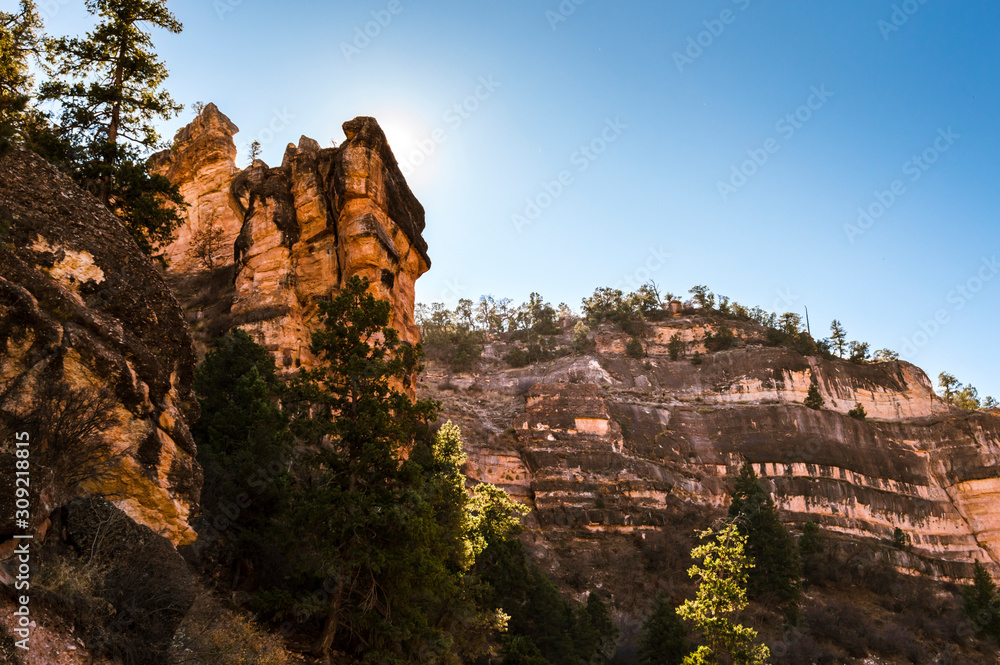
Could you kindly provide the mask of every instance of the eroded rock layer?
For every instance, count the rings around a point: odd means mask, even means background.
[[[298,145],[289,144],[280,167],[270,167],[259,159],[242,172],[233,165],[235,127],[210,104],[192,124],[179,132],[172,150],[155,157],[154,164],[180,187],[192,210],[208,200],[213,211],[190,217],[166,253],[171,260],[168,270],[173,276],[218,271],[199,259],[205,248],[188,240],[197,237],[202,219],[214,219],[225,229],[223,244],[232,264],[232,289],[223,294],[232,323],[254,334],[275,355],[279,368],[291,371],[314,362],[308,349],[311,331],[317,327],[318,304],[333,297],[352,276],[368,277],[373,294],[392,303],[393,324],[405,342],[415,344],[420,337],[413,318],[415,280],[430,267],[426,244],[422,237],[425,211],[409,189],[380,127],[374,119],[361,116],[343,125],[347,140],[339,147],[323,148],[315,141],[303,136]],[[196,319],[217,303],[200,300],[190,317]],[[196,297],[179,288],[180,298],[191,309]],[[219,192],[226,191],[226,211],[219,211]]]
[[[725,514],[734,477],[742,464],[749,461],[771,489],[785,520],[794,527],[812,519],[829,532],[857,541],[889,544],[897,527],[911,537],[913,554],[892,554],[899,570],[946,579],[968,579],[974,561],[984,561],[995,571],[1000,558],[1000,420],[996,413],[963,411],[939,399],[922,370],[905,362],[859,363],[801,355],[790,348],[763,345],[761,331],[749,325],[737,330],[738,348],[704,355],[699,365],[686,358],[670,361],[666,345],[675,334],[687,342],[688,353],[706,350],[696,342],[717,324],[705,316],[670,320],[652,327],[646,339],[648,357],[638,361],[621,354],[626,336],[609,328],[595,331],[599,354],[564,358],[523,369],[495,369],[473,377],[450,376],[448,380],[459,391],[433,392],[444,401],[446,416],[462,422],[468,437],[468,475],[507,488],[534,506],[534,538],[550,549],[569,539],[586,549],[599,534],[637,534],[661,528],[688,506],[707,516]],[[825,401],[817,411],[802,405],[810,385],[815,383]],[[867,413],[865,421],[846,415],[860,403]]]
[[[34,154],[18,148],[0,161],[0,429],[4,429],[0,444],[8,456],[14,441],[9,429],[27,430],[32,438],[33,525],[44,528],[49,514],[77,494],[85,492],[107,497],[136,521],[182,545],[195,539],[187,519],[199,500],[201,475],[188,425],[197,415],[198,406],[191,393],[194,363],[190,332],[179,306],[151,262],[145,257],[116,218],[92,197]],[[0,518],[0,537],[14,533],[13,510],[5,503]],[[2,489],[5,502],[15,494],[12,487]],[[12,474],[3,473],[3,483],[13,484]],[[13,460],[5,460],[3,468],[13,468]]]

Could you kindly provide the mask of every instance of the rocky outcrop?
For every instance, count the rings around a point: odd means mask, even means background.
[[[0,162],[0,430],[0,445],[9,457],[15,431],[27,431],[32,439],[33,527],[46,529],[48,514],[81,492],[107,497],[134,520],[182,545],[195,539],[187,520],[200,499],[201,475],[188,425],[197,417],[197,404],[191,393],[194,363],[190,333],[178,304],[151,262],[145,257],[116,218],[89,195],[34,154],[17,147]],[[7,503],[14,495],[12,474],[3,473],[0,538],[16,532]],[[4,458],[3,469],[13,469],[13,460]]]
[[[216,220],[237,220],[239,232],[230,233],[236,226],[226,221],[225,247],[233,258],[232,290],[224,293],[232,323],[248,331],[275,354],[279,369],[291,371],[314,362],[308,349],[311,332],[318,326],[319,303],[334,296],[353,275],[369,278],[372,293],[392,303],[393,324],[405,342],[415,344],[420,337],[413,318],[415,281],[431,265],[422,235],[425,211],[409,189],[380,127],[373,118],[360,117],[343,124],[347,140],[339,147],[321,148],[317,142],[303,136],[298,145],[289,144],[281,165],[273,168],[258,160],[241,172],[231,162],[236,149],[212,150],[209,158],[192,158],[188,153],[200,154],[198,146],[232,145],[233,126],[210,104],[194,122],[179,133],[171,150],[155,157],[153,164],[179,186],[192,209],[207,200],[217,209],[219,190],[228,190],[228,212],[214,212]],[[167,251],[171,275],[208,271],[204,264],[199,268],[189,239],[197,233],[198,218],[191,216]],[[196,320],[212,303],[201,300],[191,318]],[[199,300],[181,291],[182,304]]]
[[[646,339],[648,358],[637,361],[621,354],[626,336],[610,328],[597,329],[598,355],[563,358],[524,369],[493,368],[474,377],[449,376],[455,391],[432,393],[444,401],[446,417],[459,421],[474,396],[479,413],[466,431],[469,476],[486,482],[502,480],[534,508],[532,539],[554,552],[568,538],[584,549],[580,539],[646,533],[674,524],[686,506],[709,519],[726,511],[733,477],[749,461],[771,490],[786,522],[794,526],[811,519],[840,538],[877,545],[890,542],[897,526],[912,538],[912,554],[894,559],[898,570],[949,580],[969,578],[973,561],[982,561],[995,570],[1000,559],[1000,518],[995,517],[1000,498],[1000,420],[994,413],[961,411],[938,398],[924,372],[906,362],[860,363],[802,355],[786,347],[764,346],[760,329],[730,323],[739,341],[735,349],[705,354],[698,365],[686,358],[670,361],[666,346],[673,335],[681,335],[692,354],[704,332],[720,325],[710,317],[676,318],[652,327]],[[821,410],[807,409],[802,402],[814,382],[826,402]],[[868,417],[861,422],[845,414],[860,403]],[[493,429],[475,425],[491,413]],[[496,435],[507,426],[512,434]]]
[[[240,130],[212,103],[206,105],[194,121],[176,133],[171,150],[157,153],[149,161],[150,170],[166,177],[176,185],[188,206],[185,210],[186,221],[178,228],[174,241],[164,249],[163,253],[172,272],[181,274],[197,272],[233,263],[233,245],[243,223],[229,205],[229,187],[238,170],[235,164],[236,150],[232,137]]]

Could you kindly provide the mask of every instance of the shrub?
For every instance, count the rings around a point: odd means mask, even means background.
[[[685,343],[681,338],[679,334],[674,334],[671,338],[667,345],[670,360],[676,361],[684,355]]]
[[[529,363],[527,351],[524,350],[514,345],[503,357],[504,361],[510,366],[514,368],[526,367]]]
[[[732,331],[726,326],[720,326],[714,334],[710,331],[706,331],[703,342],[709,352],[716,352],[729,349],[734,346],[736,339]]]
[[[912,542],[910,536],[899,527],[895,527],[893,532],[892,543],[894,547],[905,550],[910,549]]]
[[[574,351],[580,354],[585,354],[593,351],[596,347],[596,341],[588,337],[591,330],[583,321],[578,321],[575,325],[573,332],[573,347]]]
[[[633,337],[625,344],[625,354],[629,357],[636,359],[640,359],[646,355],[642,342],[637,337]]]
[[[824,404],[824,399],[820,394],[816,383],[812,383],[808,391],[806,399],[804,401],[805,406],[811,409],[817,410],[822,408]]]
[[[696,366],[702,364],[703,362],[702,354],[699,352],[695,352],[690,360],[691,364]]]
[[[855,407],[849,411],[847,415],[854,419],[862,421],[866,420],[866,412],[864,408],[860,403],[856,403]]]

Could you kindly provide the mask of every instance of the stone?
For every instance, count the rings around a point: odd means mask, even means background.
[[[411,192],[382,131],[375,119],[361,116],[343,124],[347,140],[337,148],[321,148],[318,142],[305,136],[287,147],[280,167],[271,167],[259,159],[241,172],[233,163],[235,127],[210,104],[193,123],[179,132],[171,150],[154,158],[155,166],[180,187],[191,209],[210,201],[214,213],[205,217],[224,221],[226,250],[234,257],[231,289],[219,295],[227,301],[222,309],[234,325],[246,330],[274,354],[279,370],[287,373],[315,364],[309,349],[311,334],[318,326],[319,303],[333,297],[354,275],[369,279],[371,293],[392,303],[392,324],[406,343],[414,345],[420,340],[414,317],[415,281],[429,269],[430,261],[422,234],[425,224],[423,208]],[[176,277],[188,270],[207,272],[204,266],[199,269],[190,241],[197,221],[192,217],[165,252],[171,259],[167,274]],[[201,145],[214,146],[223,144],[231,147],[211,150],[211,159],[195,159],[187,154]],[[180,299],[187,307],[204,299],[199,295],[181,293]],[[227,191],[226,205],[222,207],[219,192]],[[189,312],[189,319],[197,319],[197,313]]]
[[[193,542],[195,535],[187,520],[198,505],[202,477],[188,425],[198,417],[198,405],[192,393],[194,357],[190,332],[178,304],[152,262],[139,250],[117,218],[64,175],[33,153],[16,146],[0,163],[0,281],[0,430],[21,424],[38,445],[32,449],[33,528],[41,528],[53,511],[82,493],[108,497],[133,520],[163,535],[176,545]],[[15,533],[9,501],[13,494],[11,474],[3,473],[0,491],[0,533]],[[4,435],[1,445],[10,452],[10,437]],[[94,432],[81,428],[89,422]]]

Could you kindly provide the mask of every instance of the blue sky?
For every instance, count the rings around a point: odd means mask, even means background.
[[[168,4],[186,27],[180,36],[156,35],[157,46],[172,74],[167,86],[179,102],[214,101],[240,128],[241,166],[249,141],[262,138],[264,160],[278,164],[286,143],[306,134],[323,142],[342,140],[341,123],[359,114],[378,118],[426,211],[432,270],[418,282],[418,300],[450,302],[487,293],[523,301],[532,290],[575,307],[599,285],[636,286],[648,277],[675,294],[700,283],[747,304],[801,312],[808,305],[815,336],[825,336],[831,318],[842,320],[850,337],[897,350],[935,377],[943,369],[999,398],[1000,237],[998,85],[1000,5],[982,0],[849,0],[819,3],[717,0],[668,3],[591,0],[440,2],[429,0],[300,1],[174,0]],[[51,33],[75,33],[88,23],[79,0],[41,0]],[[192,117],[187,111],[162,126],[166,138]]]

